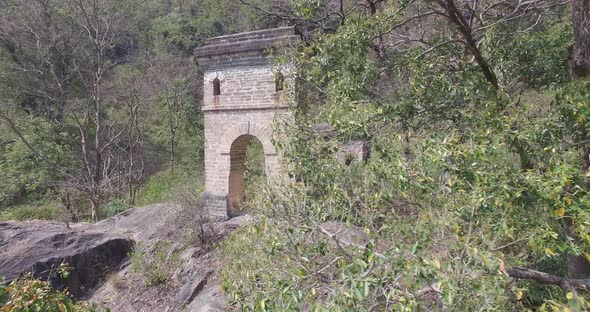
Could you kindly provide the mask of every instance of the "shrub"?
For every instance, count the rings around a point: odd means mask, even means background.
[[[202,190],[189,187],[186,187],[177,192],[177,202],[181,207],[182,210],[178,218],[180,226],[183,232],[183,236],[186,244],[190,245],[196,243],[205,244],[209,243],[215,234],[210,226],[208,226],[211,220],[208,210],[202,198]]]
[[[130,206],[126,200],[121,199],[117,199],[112,201],[104,206],[104,210],[106,215],[106,217],[111,217],[125,211],[130,208]]]
[[[135,246],[130,256],[132,268],[133,272],[139,273],[143,278],[147,286],[157,286],[168,282],[172,273],[179,265],[179,256],[178,252],[174,251],[171,242],[159,241],[151,248],[147,248],[139,244]]]
[[[157,203],[174,201],[178,192],[177,190],[185,188],[189,185],[197,189],[199,188],[203,181],[198,174],[198,170],[192,167],[188,168],[183,165],[173,169],[171,168],[161,171],[150,177],[146,184],[142,188],[138,196],[137,204],[142,206]]]
[[[50,283],[33,278],[29,273],[23,277],[12,281],[8,286],[4,285],[0,285],[0,305],[2,305],[2,311],[26,312],[40,311],[55,312],[74,312],[79,311],[83,312],[100,311],[108,311],[108,309],[102,308],[95,305],[83,302],[74,302],[67,291],[52,291]]]
[[[17,220],[19,221],[36,219],[39,220],[55,220],[60,212],[61,208],[58,203],[52,202],[39,201],[37,202],[25,203],[13,206],[0,211],[0,220]]]

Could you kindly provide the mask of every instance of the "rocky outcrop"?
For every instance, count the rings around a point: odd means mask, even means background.
[[[132,248],[134,242],[125,235],[115,232],[105,232],[87,225],[82,224],[67,228],[64,223],[59,223],[43,221],[32,221],[28,222],[8,222],[0,223],[0,277],[5,277],[8,282],[28,272],[44,280],[50,280],[53,286],[58,289],[68,288],[69,292],[75,296],[81,296],[104,280],[105,276],[112,271],[125,259]],[[62,278],[58,271],[62,262],[72,268],[67,279]]]
[[[367,234],[362,230],[355,227],[342,222],[334,221],[330,221],[320,224],[320,230],[326,235],[333,238],[344,245],[351,245],[359,247],[366,247],[369,242],[369,238]]]
[[[131,209],[123,213],[95,224],[71,224],[69,229],[64,223],[41,221],[0,223],[0,277],[4,276],[9,281],[27,272],[31,272],[38,277],[51,280],[56,288],[68,288],[71,294],[81,299],[99,303],[113,311],[225,311],[226,302],[216,278],[216,269],[215,243],[242,225],[252,222],[252,218],[246,215],[225,221],[208,224],[209,240],[206,244],[185,238],[186,231],[196,226],[179,206],[171,204],[157,204],[146,207]],[[135,245],[147,249],[162,241],[170,245],[170,251],[178,254],[179,258],[166,283],[155,286],[146,284],[139,273],[133,271],[129,255]],[[68,279],[62,279],[57,270],[62,262],[73,268]]]
[[[196,274],[190,278],[190,282],[184,285],[180,290],[178,294],[175,299],[175,308],[179,309],[185,306],[193,301],[202,291],[205,287],[208,281],[208,279],[213,273],[213,271],[207,271],[204,275],[200,274]]]

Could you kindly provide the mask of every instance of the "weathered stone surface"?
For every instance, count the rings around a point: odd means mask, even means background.
[[[157,204],[141,208],[135,208],[95,224],[71,224],[69,230],[64,223],[41,221],[0,223],[0,276],[5,276],[10,280],[25,272],[34,271],[40,278],[47,278],[51,268],[57,269],[63,260],[74,268],[66,282],[54,274],[53,284],[59,288],[67,287],[72,294],[82,299],[100,303],[113,311],[225,311],[226,300],[215,280],[216,257],[213,245],[187,244],[183,237],[184,230],[192,225],[184,219],[185,214],[179,206],[172,204]],[[170,241],[180,254],[180,266],[173,271],[169,282],[159,287],[148,287],[142,280],[141,274],[133,271],[127,256],[134,242],[148,248],[161,240]],[[208,228],[215,233],[211,239],[220,240],[241,226],[254,222],[252,217],[245,215],[227,221],[213,223]]]
[[[115,232],[105,232],[88,225],[78,224],[69,229],[62,223],[42,221],[32,221],[28,222],[8,222],[0,223],[0,275],[9,281],[30,271],[34,276],[51,281],[53,286],[59,289],[67,287],[72,295],[80,296],[101,282],[103,278],[123,261],[133,246],[133,241],[123,234]],[[62,262],[73,268],[67,280],[63,280],[59,275],[57,270]]]
[[[164,239],[172,241],[180,237],[179,228],[180,217],[179,215],[182,209],[179,205],[166,203],[161,204],[156,204],[145,207],[135,208],[130,209],[120,214],[101,221],[94,225],[95,228],[105,232],[116,232],[123,233],[137,242],[147,247],[160,240]]]
[[[321,224],[321,227],[336,238],[339,241],[349,245],[359,246],[362,247],[366,247],[369,242],[369,238],[367,234],[362,230],[355,227],[342,222],[334,221],[329,221]]]
[[[217,283],[215,270],[217,266],[216,253],[212,243],[203,245],[199,243],[188,244],[183,236],[183,232],[187,226],[193,226],[182,218],[186,215],[179,206],[170,204],[159,204],[146,207],[133,209],[114,217],[101,222],[96,225],[106,231],[124,232],[143,246],[150,246],[161,240],[172,242],[174,246],[178,246],[179,258],[179,265],[174,271],[169,282],[158,287],[147,287],[137,272],[133,272],[131,266],[123,266],[121,270],[111,275],[110,279],[95,289],[86,299],[93,302],[101,303],[112,311],[225,311],[226,303],[225,297]],[[226,221],[213,223],[206,227],[216,234],[211,236],[217,241],[224,238],[239,227],[253,222],[253,218],[247,215],[243,215]]]
[[[299,41],[300,37],[293,27],[284,27],[282,28],[268,29],[209,38],[204,46],[194,49],[194,55],[203,69],[244,66],[266,64],[265,56],[274,48],[291,45]]]
[[[175,299],[175,308],[179,309],[190,303],[195,299],[205,287],[208,281],[208,279],[213,273],[213,271],[209,271],[204,274],[196,274],[191,278],[189,283],[185,284],[180,290],[178,294]]]
[[[315,124],[311,127],[314,133],[315,133],[321,137],[328,139],[336,136],[336,129],[328,123],[317,123],[319,124]]]
[[[205,46],[195,49],[194,54],[203,73],[203,103],[205,138],[205,180],[206,200],[211,213],[216,219],[226,219],[240,214],[236,208],[244,195],[243,175],[244,171],[245,149],[251,140],[257,139],[264,147],[266,173],[269,183],[274,184],[282,179],[280,158],[273,144],[273,126],[276,121],[289,121],[292,116],[288,91],[276,86],[293,86],[294,82],[286,74],[289,68],[276,68],[268,58],[270,48],[284,47],[296,42],[299,38],[294,29],[286,27],[218,37],[209,39]],[[282,72],[279,77],[277,71]]]
[[[227,307],[226,299],[218,285],[213,285],[215,286],[209,288],[202,291],[196,299],[192,301],[190,305],[187,306],[185,310],[191,312],[219,312],[226,311],[226,305]]]

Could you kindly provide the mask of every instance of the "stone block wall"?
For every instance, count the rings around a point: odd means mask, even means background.
[[[280,175],[281,167],[280,157],[272,142],[272,132],[274,120],[290,117],[289,109],[270,109],[232,110],[210,110],[205,112],[205,189],[208,197],[215,198],[216,202],[210,205],[212,215],[224,218],[228,216],[229,177],[231,169],[231,147],[240,137],[248,135],[254,137],[259,140],[264,149],[266,173],[270,183]],[[241,154],[243,150],[236,150],[237,153]],[[238,147],[245,149],[245,145]]]
[[[259,66],[230,68],[207,72],[204,75],[204,110],[228,110],[245,109],[268,108],[278,107],[282,106],[284,96],[282,91],[276,92],[276,80],[275,73],[270,65],[265,66]],[[220,85],[220,95],[213,95],[213,81],[218,78]]]
[[[205,199],[213,217],[226,219],[231,213],[232,202],[243,195],[243,163],[245,156],[245,149],[251,139],[256,138],[263,145],[267,179],[270,183],[281,180],[281,160],[272,142],[274,122],[278,119],[291,119],[290,105],[284,90],[277,90],[276,85],[278,71],[268,60],[268,52],[276,48],[287,46],[299,40],[293,28],[286,27],[224,36],[208,39],[205,46],[195,49],[194,55],[203,73],[203,104],[205,136]],[[284,78],[289,77],[283,72]],[[285,85],[290,85],[288,80]]]

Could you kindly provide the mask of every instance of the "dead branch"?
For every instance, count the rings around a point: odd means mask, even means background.
[[[590,279],[574,279],[561,277],[554,275],[538,271],[523,267],[515,266],[506,271],[509,276],[518,279],[532,280],[541,284],[552,285],[558,286],[567,291],[571,291],[580,290],[586,291],[590,290]]]

